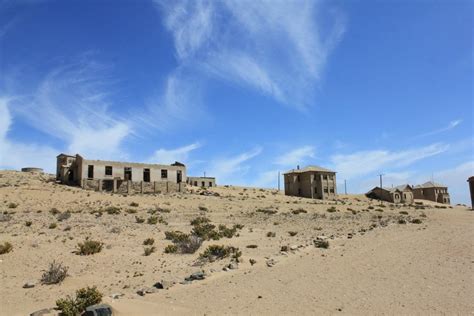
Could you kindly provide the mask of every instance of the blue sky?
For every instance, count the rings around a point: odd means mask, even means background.
[[[349,192],[361,193],[378,184],[378,174],[383,172],[385,184],[420,183],[433,179],[448,185],[454,202],[469,203],[466,178],[474,174],[473,87],[473,1],[246,1],[25,1],[2,0],[0,4],[0,169],[17,169],[23,166],[40,166],[51,172],[55,171],[55,157],[59,152],[80,153],[90,158],[168,163],[178,160],[187,163],[189,175],[215,175],[219,184],[276,187],[278,172],[310,164],[325,166],[338,172],[339,192],[343,192],[343,180],[347,179]]]

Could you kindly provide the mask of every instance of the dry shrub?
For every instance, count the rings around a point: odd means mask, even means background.
[[[4,242],[3,244],[0,244],[0,255],[8,253],[12,251],[13,249],[13,248],[12,244],[8,242]]]
[[[101,251],[104,244],[102,242],[86,239],[83,243],[79,243],[78,246],[78,254],[81,255],[91,255],[97,253]]]
[[[76,316],[82,314],[87,307],[93,305],[100,303],[102,300],[103,295],[99,292],[95,286],[80,289],[76,291],[75,297],[68,296],[63,299],[58,299],[56,302],[57,307],[61,312],[62,315],[67,316]]]
[[[68,270],[68,267],[62,265],[62,263],[56,263],[54,260],[49,266],[48,270],[45,271],[42,276],[41,281],[44,284],[55,284],[60,283],[66,278]]]

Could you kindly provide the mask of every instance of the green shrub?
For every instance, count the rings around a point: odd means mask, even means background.
[[[48,228],[50,229],[54,229],[57,228],[57,224],[55,223],[51,223]]]
[[[152,238],[148,238],[144,240],[143,245],[153,245],[154,243],[154,239]]]
[[[200,225],[206,224],[211,222],[210,221],[208,218],[204,217],[198,217],[194,219],[189,223],[193,226]]]
[[[195,235],[191,235],[185,240],[179,241],[174,244],[177,246],[179,252],[185,254],[193,254],[201,247],[203,239]]]
[[[0,244],[0,255],[8,253],[12,251],[13,249],[13,248],[12,244],[8,242],[4,242],[3,244]]]
[[[79,243],[78,246],[78,254],[81,255],[91,255],[97,253],[101,251],[104,244],[102,242],[86,239],[83,243]]]
[[[167,245],[164,250],[165,253],[176,253],[178,251],[178,247],[176,245],[172,244],[171,245]]]
[[[133,214],[137,213],[137,210],[135,209],[126,209],[125,212],[129,214]]]
[[[120,214],[121,211],[120,208],[119,208],[115,206],[110,206],[104,209],[106,210],[103,211],[107,212],[110,215]]]
[[[371,210],[375,208],[373,206],[369,206],[368,209]]]
[[[247,245],[246,248],[254,249],[259,247],[257,246],[259,245],[252,244],[251,245]]]
[[[157,224],[158,222],[158,217],[156,216],[151,216],[147,219],[147,223],[153,225]]]
[[[166,231],[165,234],[165,239],[170,240],[173,242],[178,242],[186,240],[190,237],[186,234],[180,231]]]
[[[14,209],[18,207],[18,204],[12,202],[8,204],[8,208],[13,209]]]
[[[153,246],[151,247],[145,247],[144,250],[144,256],[148,256],[155,252],[156,250],[157,249]]]
[[[238,259],[241,255],[241,253],[238,248],[230,246],[216,245],[211,245],[206,248],[204,252],[199,255],[200,260],[201,259],[206,259],[211,261],[215,259],[217,260],[225,258],[231,256],[235,259]]]
[[[205,224],[200,224],[194,225],[194,227],[192,230],[191,234],[196,235],[196,236],[201,238],[204,240],[218,240],[220,237],[219,233],[215,230],[215,225],[208,223],[203,223]]]
[[[333,206],[329,208],[328,207],[327,212],[328,212],[332,213],[337,211],[337,209]]]
[[[399,218],[397,222],[399,223],[397,224],[406,224],[406,220],[403,218]]]
[[[88,306],[94,305],[100,303],[102,300],[103,295],[99,292],[95,286],[80,289],[76,291],[75,297],[68,296],[63,299],[58,299],[56,302],[57,308],[61,311],[62,315],[67,316],[76,316],[82,314]]]

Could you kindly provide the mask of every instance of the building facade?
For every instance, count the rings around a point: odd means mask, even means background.
[[[317,166],[311,166],[301,169],[298,167],[285,173],[284,174],[285,195],[319,199],[334,199],[337,197],[336,172]]]
[[[74,156],[63,154],[57,155],[57,170],[56,177],[61,183],[81,186],[82,188],[126,193],[139,192],[143,193],[162,192],[180,192],[185,189],[186,169],[185,165],[177,162],[171,165],[151,164],[95,160],[87,160],[78,154]]]
[[[402,185],[391,188],[384,188],[376,187],[365,194],[369,198],[376,199],[398,204],[402,203],[407,204],[412,204],[414,201],[414,196],[412,187],[407,184],[406,185]]]
[[[430,181],[423,184],[415,186],[413,188],[414,195],[415,199],[423,199],[445,204],[450,204],[450,198],[447,187],[441,184]]]
[[[187,177],[186,183],[189,185],[194,186],[202,187],[204,188],[215,187],[216,185],[216,179],[213,177]]]

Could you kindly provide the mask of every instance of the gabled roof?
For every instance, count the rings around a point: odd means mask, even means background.
[[[286,172],[284,174],[298,173],[313,172],[323,172],[336,173],[336,172],[319,166],[313,165],[311,165],[301,169],[293,169]]]
[[[424,184],[414,186],[415,190],[417,188],[447,188],[447,186],[431,181],[430,181],[423,183]]]
[[[392,188],[387,188],[388,191],[392,192],[397,191],[397,190],[402,192],[408,189],[409,190],[410,190],[411,192],[412,188],[409,184],[405,184],[403,185],[399,185]]]
[[[57,154],[57,157],[64,156],[71,157],[75,158],[76,156],[66,154],[62,153],[61,152],[58,156]]]

